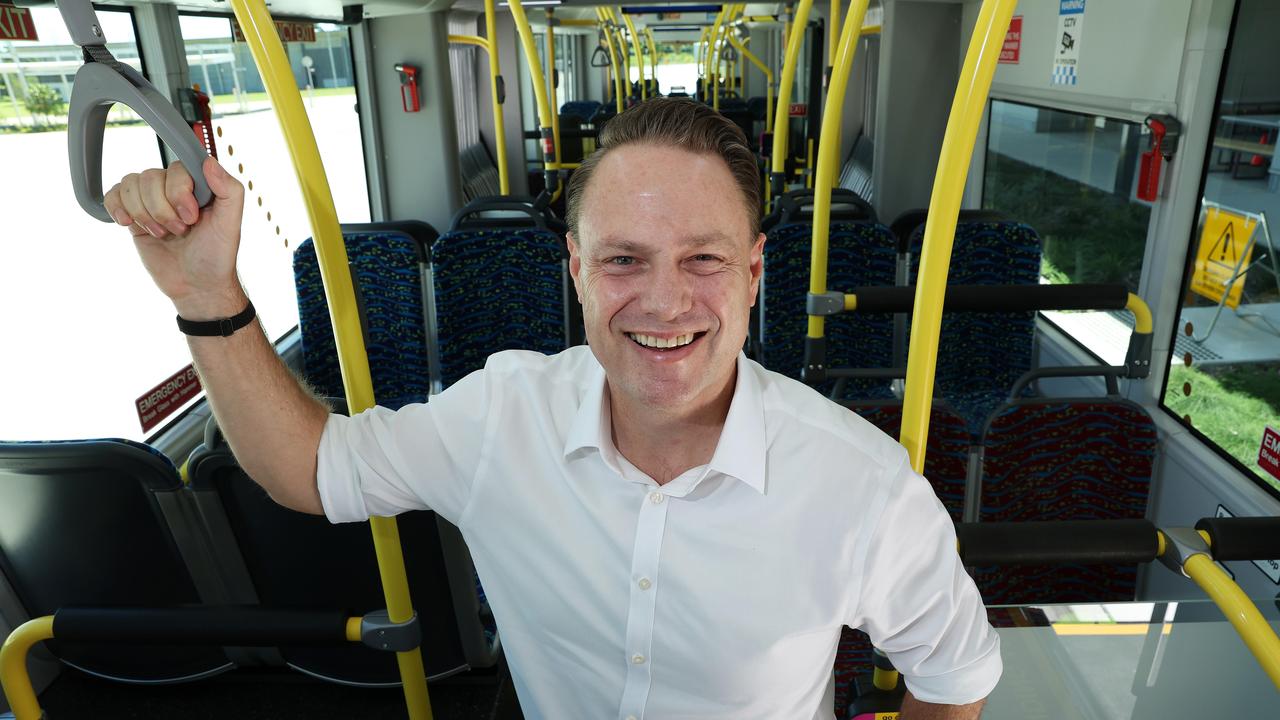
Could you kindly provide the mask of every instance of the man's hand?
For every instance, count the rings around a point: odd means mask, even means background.
[[[928,703],[916,700],[909,691],[905,695],[898,720],[977,720],[980,716],[986,699],[966,705],[947,705]]]
[[[214,158],[208,158],[202,168],[214,198],[204,209],[199,208],[194,197],[192,178],[180,162],[175,162],[166,169],[154,169],[126,176],[105,195],[103,204],[118,224],[129,228],[144,265],[161,291],[173,301],[180,315],[192,320],[205,320],[232,315],[243,309],[245,302],[235,273],[244,198],[243,187]]]

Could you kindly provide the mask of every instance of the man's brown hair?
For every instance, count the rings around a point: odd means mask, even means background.
[[[742,195],[751,230],[750,240],[754,242],[760,227],[761,189],[757,161],[742,130],[733,122],[708,106],[690,99],[674,98],[654,98],[611,118],[600,133],[598,149],[583,161],[573,174],[568,184],[566,206],[566,221],[570,230],[577,236],[584,192],[596,167],[611,150],[629,144],[642,143],[680,148],[695,154],[717,156],[725,161]]]

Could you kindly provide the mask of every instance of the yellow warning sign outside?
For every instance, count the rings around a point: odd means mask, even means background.
[[[1232,309],[1238,308],[1243,290],[1245,277],[1243,270],[1248,267],[1252,250],[1251,239],[1258,226],[1258,219],[1215,207],[1210,207],[1205,211],[1191,285],[1192,291],[1214,302],[1223,302]]]

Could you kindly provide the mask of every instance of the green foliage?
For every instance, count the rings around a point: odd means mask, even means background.
[[[1149,207],[1038,167],[993,152],[988,154],[984,193],[986,206],[1000,211],[1035,228],[1042,238],[1044,274],[1054,282],[1089,283],[1121,283],[1137,291],[1150,215]]]
[[[1189,417],[1192,426],[1257,475],[1279,489],[1280,483],[1257,465],[1258,452],[1265,426],[1280,416],[1280,364],[1257,364],[1200,368],[1174,364],[1170,369],[1165,405],[1179,415]]]
[[[54,88],[32,80],[27,85],[27,92],[23,102],[28,111],[35,115],[42,116],[46,124],[50,124],[49,116],[56,115],[61,115],[65,113],[66,104],[62,97],[61,93]]]

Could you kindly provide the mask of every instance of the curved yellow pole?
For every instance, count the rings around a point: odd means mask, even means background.
[[[720,29],[725,17],[732,6],[726,5],[717,13],[709,36],[708,53],[708,85],[711,96],[712,107],[718,111],[719,89],[719,39]]]
[[[505,137],[504,112],[499,93],[500,71],[499,51],[497,45],[496,12],[494,0],[484,0],[486,37],[489,41],[486,46],[491,82],[491,100],[493,107],[495,142],[501,194],[505,196],[510,194],[508,161]]]
[[[1153,330],[1153,316],[1148,306],[1141,297],[1133,293],[1129,293],[1126,308],[1135,316],[1135,333],[1142,334],[1150,334]]]
[[[556,95],[556,61],[554,27],[556,23],[553,9],[549,7],[546,11],[547,28],[545,37],[547,54],[547,76],[549,101],[552,111],[552,126],[555,149],[555,169],[559,175],[561,156],[561,150],[558,99]],[[552,203],[560,197],[563,185],[559,184],[551,198]]]
[[[1274,684],[1280,691],[1280,639],[1255,605],[1235,582],[1213,563],[1209,555],[1197,554],[1187,559],[1183,567],[1186,573],[1214,602],[1222,611]]]
[[[28,652],[36,643],[53,638],[53,616],[45,616],[28,621],[11,632],[0,649],[0,687],[17,720],[43,720],[43,715],[27,669]]]
[[[654,93],[660,95],[660,86],[657,77],[657,70],[659,62],[658,52],[655,39],[651,28],[646,27],[644,31],[646,41],[650,50],[650,55],[652,75],[654,83]]]
[[[641,101],[647,100],[647,84],[644,75],[645,70],[643,61],[641,45],[642,41],[629,15],[623,13],[622,17],[628,30],[632,43],[631,43],[635,53],[641,92]]]
[[[704,88],[705,86],[705,79],[707,75],[706,67],[708,56],[707,39],[709,35],[709,30],[705,27],[701,30],[697,48],[697,62],[698,76],[704,79]]]
[[[627,97],[629,98],[631,85],[630,76],[630,54],[629,45],[626,35],[623,31],[623,26],[618,13],[614,7],[605,7],[604,10],[614,34],[622,70],[622,78]]]
[[[611,30],[603,8],[597,8],[597,14],[600,20],[606,44],[610,57],[611,69],[614,79],[616,112],[620,114],[625,110],[622,80],[620,76],[620,68]]]
[[[460,35],[450,34],[448,37],[448,42],[456,44],[467,44],[477,46],[487,51],[489,46],[486,39],[478,36]]]
[[[827,269],[831,203],[831,195],[838,172],[841,149],[841,127],[845,93],[859,39],[862,22],[868,6],[868,0],[851,0],[848,17],[841,35],[831,71],[821,127],[825,130],[820,134],[816,174],[814,181],[810,293],[821,294],[827,291]],[[808,315],[808,337],[814,339],[823,338],[826,318],[820,315]],[[839,0],[832,0],[833,8],[839,6]]]
[[[733,35],[730,35],[729,41],[741,54],[745,58],[758,68],[764,75],[766,79],[766,132],[772,132],[774,120],[773,114],[774,104],[774,77],[772,71],[755,55],[748,50],[745,45]]]
[[[909,452],[913,468],[922,473],[934,382],[942,308],[957,217],[979,125],[983,116],[999,53],[1016,4],[1016,0],[984,0],[975,26],[953,102],[931,194],[918,276],[911,330],[902,427],[900,441]]]
[[[837,50],[837,46],[841,37],[841,0],[830,0],[830,35],[828,47],[828,64],[829,68],[834,67],[836,62]]]
[[[231,0],[232,7],[277,113],[308,212],[322,278],[327,297],[344,388],[350,412],[356,414],[375,404],[368,362],[346,251],[323,163],[287,57],[272,18],[262,0]],[[373,517],[370,523],[390,621],[404,623],[414,617],[395,518]],[[411,720],[432,718],[423,662],[418,648],[396,654]]]
[[[547,193],[554,195],[559,189],[559,169],[556,161],[557,153],[554,131],[554,119],[555,111],[548,100],[546,84],[533,35],[520,0],[509,0],[509,5],[531,76],[539,116],[543,155],[544,175]]]
[[[789,136],[789,109],[797,68],[798,58],[813,0],[800,0],[793,20],[789,18],[790,31],[787,40],[783,69],[780,75],[774,129],[772,161],[771,194],[775,198],[785,192],[785,175]]]

